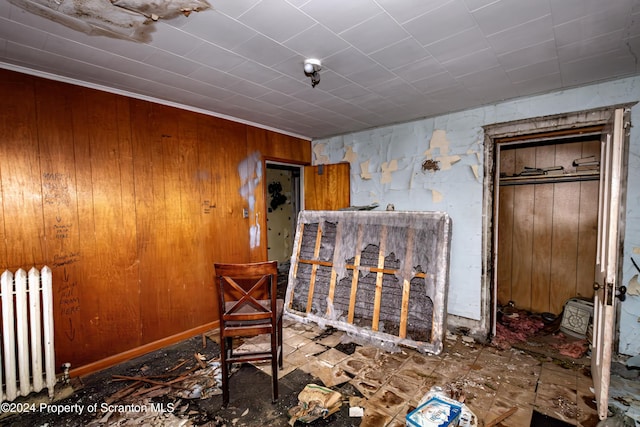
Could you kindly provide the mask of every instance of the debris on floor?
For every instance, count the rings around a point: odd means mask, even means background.
[[[541,317],[532,315],[524,310],[520,310],[507,306],[500,311],[498,321],[496,324],[496,335],[492,341],[493,345],[503,350],[510,349],[516,342],[526,342],[529,338],[537,333],[545,327],[545,324]]]
[[[340,410],[342,402],[342,395],[338,392],[316,384],[307,384],[298,396],[298,405],[290,409],[289,413],[290,419],[289,425],[293,426],[298,421],[305,423],[309,423],[321,418],[326,418]]]
[[[499,309],[496,325],[496,335],[492,338],[491,343],[494,347],[504,350],[515,348],[557,358],[569,360],[577,360],[586,357],[589,350],[589,342],[587,338],[574,333],[566,334],[567,328],[561,325],[566,322],[566,316],[556,316],[550,313],[533,313],[508,305]]]
[[[423,398],[416,409],[410,412],[406,417],[407,425],[418,427],[450,427],[458,426],[462,412],[463,404],[457,400],[451,399],[444,395],[443,391],[440,387],[434,386]]]
[[[586,339],[582,339],[567,341],[566,336],[560,332],[555,335],[558,338],[559,342],[550,344],[555,348],[558,349],[559,353],[566,356],[570,357],[574,359],[578,359],[584,356],[587,352],[589,348],[589,344]]]
[[[197,337],[83,378],[81,388],[74,387],[75,395],[64,400],[61,405],[79,405],[85,407],[108,405],[106,412],[48,415],[40,413],[23,414],[6,422],[13,427],[30,427],[34,425],[76,426],[89,424],[93,427],[139,425],[162,426],[253,427],[294,425],[300,427],[307,425],[303,419],[292,420],[290,413],[306,399],[302,391],[311,383],[316,390],[328,389],[333,397],[340,396],[335,404],[320,400],[320,418],[307,424],[311,426],[352,427],[399,427],[407,424],[406,416],[420,406],[421,402],[434,387],[447,398],[461,403],[460,427],[487,427],[489,422],[505,426],[531,426],[533,408],[546,416],[584,427],[595,427],[598,421],[593,399],[591,377],[579,362],[564,366],[547,357],[539,357],[514,347],[504,350],[483,344],[458,333],[447,333],[445,350],[439,355],[424,354],[410,348],[391,353],[374,346],[354,343],[345,332],[284,319],[284,367],[279,372],[279,399],[273,404],[270,397],[271,368],[257,363],[238,366],[230,381],[231,394],[229,405],[222,409],[220,392],[214,388],[219,348],[214,342],[205,347]],[[261,343],[252,339],[239,345],[255,346]],[[217,333],[213,330],[207,337],[215,340]],[[634,405],[625,406],[627,414]],[[618,397],[621,402],[627,393]]]
[[[145,396],[154,397],[172,395],[176,397],[187,399],[204,399],[214,395],[221,394],[221,369],[218,357],[205,363],[201,354],[194,355],[197,362],[195,366],[186,370],[180,370],[188,361],[184,360],[164,374],[144,376],[134,376],[112,375],[114,381],[130,381],[130,384],[108,397],[105,402],[109,404],[123,400],[128,396],[135,397]]]

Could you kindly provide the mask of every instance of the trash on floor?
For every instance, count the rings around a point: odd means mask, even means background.
[[[305,423],[309,423],[320,418],[326,418],[339,410],[342,403],[342,394],[338,392],[316,384],[307,384],[298,396],[298,405],[292,408],[288,412],[290,419],[289,424],[293,426],[298,421]]]
[[[509,306],[505,306],[499,313],[499,320],[496,324],[496,334],[492,341],[494,346],[503,350],[511,348],[515,343],[527,341],[528,338],[534,335],[545,327],[544,321],[539,317],[531,315],[523,310],[518,310]]]
[[[132,381],[129,385],[110,396],[105,400],[109,403],[118,401],[128,396],[140,396],[155,397],[171,394],[179,398],[194,399],[204,399],[221,393],[221,369],[219,359],[213,359],[207,362],[203,361],[199,354],[195,354],[196,365],[186,371],[179,370],[187,361],[183,361],[169,372],[155,376],[133,376],[113,375],[113,379],[119,381]]]
[[[406,419],[407,425],[417,427],[447,427],[451,426],[464,427],[476,427],[478,420],[474,413],[463,403],[464,399],[464,394],[460,392],[454,392],[454,396],[449,397],[441,387],[435,386],[421,399],[416,409],[407,414]]]
[[[364,417],[364,405],[366,402],[364,398],[359,397],[355,396],[351,396],[349,399],[349,417]]]

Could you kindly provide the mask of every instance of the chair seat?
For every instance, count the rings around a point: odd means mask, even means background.
[[[264,319],[235,321],[226,321],[225,324],[228,327],[252,326],[263,325],[268,325],[271,321],[270,317]],[[233,312],[236,314],[248,314],[259,313],[261,312],[248,304]],[[276,315],[278,319],[282,318],[284,306],[284,299],[276,299]],[[270,309],[271,305],[271,300],[259,300],[260,304]],[[234,302],[225,302],[225,312],[228,312],[235,304]]]

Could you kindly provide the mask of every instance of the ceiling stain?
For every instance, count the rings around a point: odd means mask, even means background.
[[[160,19],[171,19],[181,15],[189,16],[189,13],[203,11],[211,7],[207,0],[156,0],[152,1],[136,0],[9,0],[15,5],[30,12],[89,35],[99,35],[141,42],[150,42],[151,34],[155,29],[155,22]]]

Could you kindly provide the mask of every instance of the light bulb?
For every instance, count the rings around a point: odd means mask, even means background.
[[[305,63],[304,65],[304,69],[305,73],[310,74],[314,72],[314,68],[313,64],[309,63]]]

